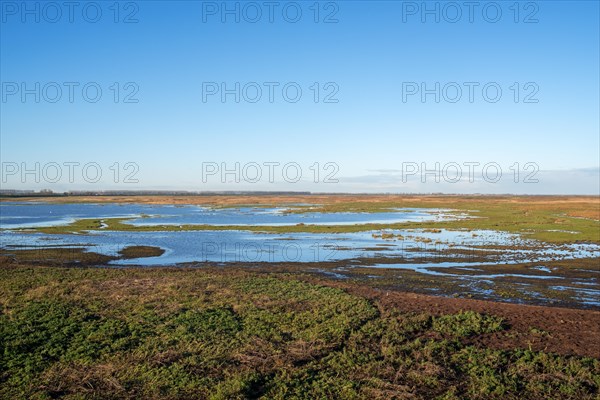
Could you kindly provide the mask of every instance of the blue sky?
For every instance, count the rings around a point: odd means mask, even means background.
[[[3,189],[81,189],[290,190],[377,192],[538,193],[599,193],[600,138],[599,113],[599,2],[591,1],[505,2],[476,2],[471,23],[464,2],[427,2],[427,7],[440,13],[422,15],[424,2],[362,1],[318,2],[319,16],[315,16],[315,2],[276,2],[271,23],[266,2],[227,2],[225,8],[240,11],[238,23],[234,14],[222,14],[225,2],[177,1],[119,2],[116,16],[114,2],[80,2],[69,22],[69,10],[58,2],[62,16],[44,2],[27,2],[28,15],[21,2],[2,1],[0,68],[2,85],[0,154],[3,165]],[[104,175],[95,183],[76,169],[74,183],[65,179],[66,167],[57,183],[45,178],[44,171],[22,176],[19,169],[65,162],[96,163]],[[223,174],[221,169],[260,164],[265,179],[265,162],[299,165],[303,178],[292,183],[277,166],[275,182],[251,182],[243,175]],[[472,183],[466,179],[467,162],[492,163],[502,171],[502,180],[484,179],[476,170]],[[239,103],[233,93],[226,96],[202,94],[213,83],[232,89],[240,82]],[[455,183],[443,178],[441,170],[452,162],[462,166],[463,179]],[[420,172],[406,176],[407,164],[433,169],[440,163],[441,181]],[[103,91],[96,103],[84,99],[81,88],[89,82]],[[281,87],[291,83],[303,91],[296,103],[285,100]],[[434,95],[406,94],[409,87],[434,89],[439,81],[439,103]],[[123,183],[126,162],[136,163],[135,183]],[[525,163],[534,164],[536,182],[522,183]],[[216,174],[202,176],[208,162],[220,166]],[[41,96],[37,103],[33,93],[21,98],[23,85]],[[266,82],[274,82],[274,99],[270,103]],[[465,82],[472,82],[475,94],[471,103]],[[256,84],[262,88],[262,98],[253,104]],[[73,103],[68,99],[68,82],[74,82]],[[125,96],[135,91],[136,104],[124,102]],[[333,182],[322,182],[326,172],[335,172]],[[503,91],[497,102],[491,102],[496,87]],[[114,179],[114,162],[119,162],[120,179]],[[462,98],[454,102],[456,85],[462,89]],[[492,86],[488,100],[481,91],[485,85]],[[250,22],[258,8],[263,13],[256,23]],[[456,9],[458,4],[462,16],[452,23]],[[333,102],[325,102],[326,95],[336,91]],[[321,173],[314,183],[315,161]],[[521,171],[515,184],[515,162]],[[320,88],[316,104],[314,82]],[[54,90],[57,85],[63,89],[60,97]],[[303,14],[293,23],[297,9]],[[328,161],[337,167],[325,170]],[[102,13],[93,24],[98,8]]]

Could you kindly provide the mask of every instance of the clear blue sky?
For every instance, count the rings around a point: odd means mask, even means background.
[[[496,8],[479,1],[470,23],[469,9],[461,7],[462,17],[452,24],[456,9],[444,8],[445,3],[427,2],[429,8],[440,7],[440,22],[432,15],[421,15],[422,2],[364,1],[320,2],[319,23],[315,23],[314,2],[279,2],[269,23],[269,9],[259,0],[262,16],[256,24],[245,20],[254,18],[256,9],[240,2],[240,23],[235,22],[235,15],[221,15],[222,2],[180,1],[121,2],[116,24],[113,1],[99,2],[102,15],[94,24],[95,8],[90,6],[84,16],[85,0],[73,12],[73,23],[69,22],[69,9],[61,8],[62,16],[54,23],[55,11],[41,2],[27,2],[29,9],[39,8],[39,23],[35,14],[23,14],[21,2],[2,2],[0,68],[2,85],[0,154],[3,163],[32,163],[97,162],[105,175],[99,183],[38,182],[9,176],[3,188],[81,189],[292,190],[377,192],[382,191],[561,193],[598,193],[599,142],[599,1],[559,1],[519,2],[517,17],[513,1],[498,3],[503,16],[493,24]],[[405,182],[400,178],[403,163],[471,162],[498,162],[509,181],[448,184]],[[294,184],[260,182],[224,183],[214,176],[202,181],[202,162],[248,163],[297,162],[303,170],[303,180]],[[262,99],[254,104],[229,94],[224,104],[218,94],[203,101],[203,82],[225,82],[230,89],[238,82],[279,82],[272,104],[264,85]],[[463,97],[455,104],[428,94],[423,104],[419,94],[403,99],[403,82],[425,83],[432,89],[436,82],[478,82],[473,103],[469,102],[467,88],[463,86]],[[113,163],[136,162],[138,184],[116,184],[107,178]],[[23,81],[29,89],[55,82],[63,86],[63,94],[55,104],[46,100],[55,95],[52,86],[37,104],[33,95],[9,94]],[[540,169],[538,184],[510,184],[514,174],[508,167],[533,161]],[[312,163],[336,162],[338,184],[312,183]],[[97,104],[83,100],[81,86],[94,81],[104,90]],[[297,104],[284,101],[281,86],[294,81],[304,90]],[[481,86],[495,81],[504,93],[495,104],[482,98]],[[136,103],[123,103],[127,81],[137,84]],[[336,104],[323,102],[328,81],[337,84]],[[72,104],[64,82],[78,82]],[[538,103],[524,103],[524,97],[535,89]],[[295,24],[285,20],[295,18],[295,4],[299,4],[303,14]],[[313,102],[313,82],[320,82],[319,102]],[[113,99],[115,81],[121,85],[118,104]],[[513,83],[520,84],[520,99],[515,104]],[[331,13],[338,23],[323,23]],[[122,22],[130,13],[137,23]],[[234,10],[236,2],[227,2],[227,7]]]

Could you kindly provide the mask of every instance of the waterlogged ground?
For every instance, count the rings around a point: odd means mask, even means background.
[[[177,227],[186,225],[237,226],[284,226],[301,224],[322,225],[342,225],[433,221],[452,217],[442,210],[430,209],[400,209],[394,212],[370,213],[348,212],[331,213],[313,212],[294,212],[300,210],[310,210],[311,206],[300,204],[292,205],[288,207],[253,207],[223,208],[219,209],[199,206],[185,205],[105,204],[88,204],[72,203],[66,204],[11,202],[2,202],[0,206],[0,227],[7,229],[37,227],[65,226],[81,219],[109,219],[113,218],[126,219],[125,224],[137,226],[172,226]]]
[[[336,196],[270,198],[248,197],[133,198],[102,198],[106,205],[95,205],[99,198],[79,199],[87,204],[0,204],[0,398],[13,399],[422,399],[600,399],[600,335],[599,286],[600,204],[597,198],[434,197]],[[67,196],[47,200],[68,203]],[[126,200],[127,206],[111,203]],[[515,303],[561,306],[546,307]]]
[[[4,257],[25,257],[29,261],[43,261],[49,258],[48,249],[61,249],[61,253],[53,252],[52,260],[77,263],[83,252],[106,256],[97,260],[105,265],[122,266],[131,265],[158,266],[205,263],[246,265],[283,264],[297,266],[338,279],[366,280],[375,285],[449,296],[454,295],[506,301],[586,307],[600,307],[600,244],[591,242],[548,242],[532,239],[527,232],[513,233],[489,229],[433,228],[396,228],[405,224],[474,220],[475,216],[454,210],[435,208],[427,209],[388,207],[377,212],[339,211],[322,212],[316,205],[290,204],[285,207],[243,207],[221,208],[179,205],[131,204],[69,204],[0,202],[0,247]],[[153,254],[142,252],[125,257],[120,256],[124,249],[141,247],[157,249]]]
[[[42,249],[50,247],[81,248],[101,254],[114,255],[124,248],[132,246],[152,246],[164,249],[165,253],[159,257],[132,259],[126,263],[133,265],[171,265],[198,261],[247,263],[254,262],[297,262],[312,263],[361,259],[381,259],[388,268],[395,266],[417,270],[427,274],[438,274],[433,267],[441,268],[479,266],[489,264],[533,262],[543,263],[548,261],[600,257],[600,246],[595,244],[544,244],[531,240],[524,239],[518,235],[494,231],[412,230],[392,230],[337,234],[321,234],[297,233],[275,234],[234,230],[216,231],[184,231],[156,232],[98,231],[92,230],[82,234],[47,234],[35,232],[2,231],[1,242],[4,249]],[[544,268],[540,266],[540,271],[547,272]]]

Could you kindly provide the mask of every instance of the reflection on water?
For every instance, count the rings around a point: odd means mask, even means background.
[[[493,263],[542,262],[551,260],[594,257],[600,256],[600,246],[589,244],[549,245],[530,248],[535,242],[523,239],[515,234],[492,231],[478,231],[474,232],[445,230],[435,233],[418,230],[386,230],[390,234],[402,236],[402,240],[387,240],[372,232],[330,234],[302,233],[269,234],[235,230],[216,231],[177,231],[155,232],[93,231],[88,234],[71,235],[54,235],[5,231],[0,234],[0,247],[7,248],[20,245],[32,248],[54,246],[84,247],[91,251],[114,256],[125,247],[139,245],[162,247],[166,253],[159,257],[115,261],[116,264],[167,265],[197,261],[250,263],[255,262],[320,262],[376,258],[402,259],[402,263],[397,265],[385,263],[380,266],[387,268],[401,267],[414,269],[421,272],[433,274],[429,267],[470,267]],[[503,246],[502,251],[487,251],[481,254],[481,248],[488,245]],[[427,263],[418,260],[427,257]]]
[[[552,244],[542,243],[511,233],[492,231],[389,229],[383,231],[348,233],[267,233],[236,230],[115,232],[102,229],[84,234],[47,234],[9,230],[27,226],[44,226],[68,223],[81,218],[129,217],[134,225],[179,224],[246,225],[343,224],[432,220],[449,217],[443,210],[404,209],[386,213],[316,213],[294,214],[283,208],[259,208],[215,209],[191,206],[122,205],[5,203],[0,205],[0,224],[6,230],[0,231],[0,249],[43,249],[51,247],[72,247],[74,259],[77,254],[76,249],[83,247],[89,251],[116,256],[119,251],[130,246],[155,246],[166,250],[160,257],[112,260],[111,265],[137,265],[154,266],[198,262],[239,263],[324,262],[347,260],[346,267],[396,268],[415,271],[423,274],[460,280],[470,292],[486,295],[493,292],[493,284],[496,279],[511,279],[522,280],[522,290],[532,297],[541,296],[526,286],[527,282],[559,280],[564,286],[551,286],[554,290],[573,291],[573,298],[586,305],[600,305],[598,284],[593,278],[588,282],[563,279],[559,272],[547,267],[543,264],[555,260],[600,257],[600,246],[596,244]],[[528,263],[528,261],[541,264],[531,269],[539,274],[485,274],[485,265]],[[335,277],[344,278],[340,266],[334,271],[325,271]],[[586,288],[569,287],[570,284],[585,284]],[[460,270],[474,272],[464,275]]]
[[[126,223],[138,226],[167,225],[202,225],[225,226],[232,225],[279,226],[303,224],[320,225],[345,225],[375,223],[389,223],[431,221],[458,217],[449,215],[445,210],[405,208],[395,212],[371,213],[346,212],[342,213],[322,213],[316,212],[296,213],[290,212],[290,207],[255,208],[251,207],[216,209],[198,206],[149,205],[139,204],[63,204],[6,202],[0,204],[0,228],[9,229],[44,226],[52,226],[68,224],[82,218],[132,218]]]

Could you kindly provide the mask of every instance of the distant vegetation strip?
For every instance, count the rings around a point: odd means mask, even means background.
[[[109,218],[81,219],[66,225],[20,229],[22,231],[32,231],[50,234],[59,234],[82,233],[93,230],[143,232],[156,231],[174,231],[237,230],[272,233],[346,233],[390,229],[445,229],[494,230],[522,234],[529,238],[555,243],[582,242],[600,243],[600,221],[589,218],[569,216],[559,210],[543,208],[525,208],[519,204],[513,205],[481,202],[476,210],[461,204],[445,204],[458,212],[466,214],[473,218],[424,222],[378,223],[346,225],[322,225],[300,224],[284,226],[229,225],[197,225],[193,224],[173,225],[149,225],[137,226],[127,223],[134,218]],[[296,207],[290,208],[289,212],[297,213],[316,212],[390,212],[400,207],[406,207],[406,204],[390,203],[367,203],[361,202]],[[428,204],[424,207],[435,208],[441,206]]]

